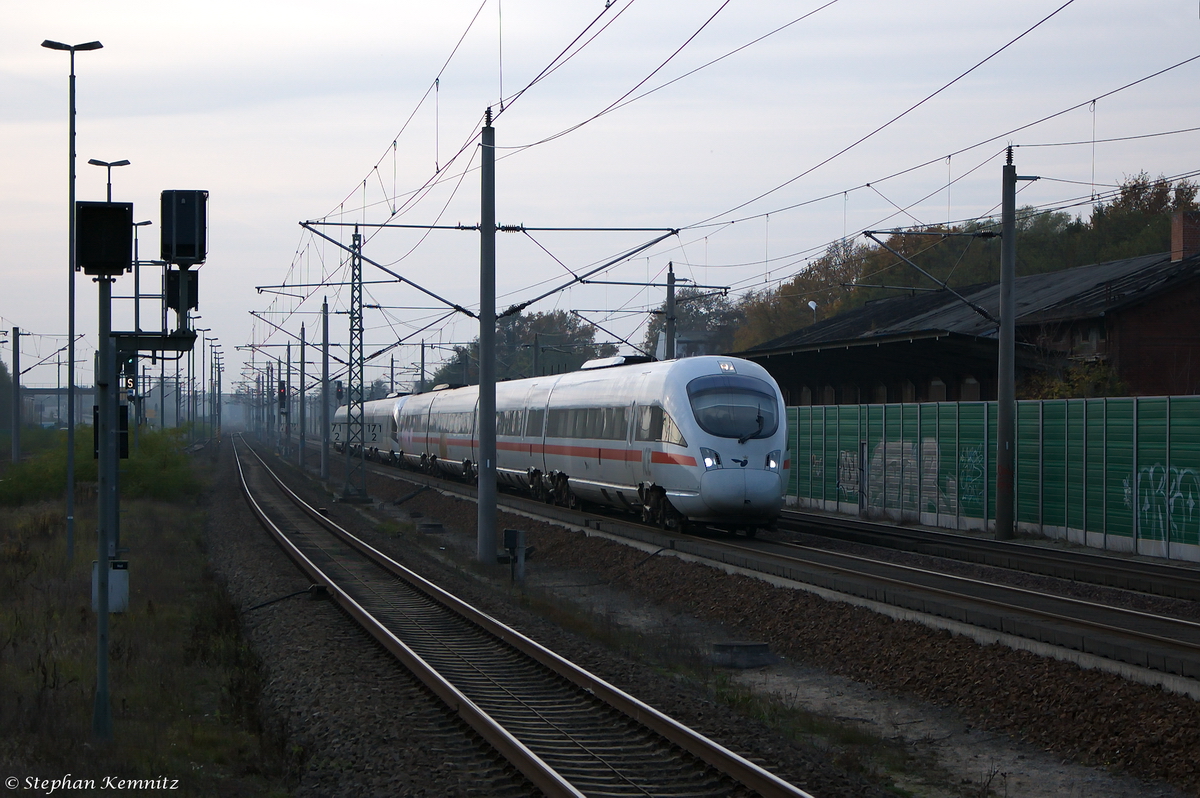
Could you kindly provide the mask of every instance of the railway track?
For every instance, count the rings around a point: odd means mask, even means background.
[[[1187,620],[1029,589],[779,541],[715,538],[710,536],[669,533],[628,520],[582,513],[501,493],[501,506],[532,516],[594,529],[603,533],[765,575],[775,576],[892,608],[921,616],[945,619],[957,632],[972,626],[994,636],[1029,641],[1032,650],[1069,659],[1200,698],[1200,624]],[[1153,580],[1158,570],[1152,565],[1092,555],[1075,555],[1083,560],[1071,566],[1072,553],[1043,552],[1040,548],[1018,544],[1014,553],[1003,555],[1005,545],[982,540],[998,548],[988,565],[1002,559],[1009,568],[1035,573],[1057,569],[1053,576],[1087,575],[1086,561],[1100,559],[1107,570],[1080,581],[1134,585],[1140,580]],[[474,487],[374,465],[370,470],[382,476],[428,485],[466,497],[474,497]],[[1186,577],[1188,569],[1167,567],[1168,575]],[[973,561],[966,546],[958,559]],[[1162,594],[1170,588],[1160,587],[1146,591]],[[1065,654],[1079,651],[1086,659]],[[920,541],[914,536],[908,545],[917,546]],[[1179,580],[1177,589],[1182,592],[1186,584]]]
[[[569,662],[399,565],[329,520],[290,491],[259,457],[242,442],[235,451],[243,488],[254,512],[301,568],[451,708],[544,794],[554,796],[808,796],[802,791]]]
[[[1015,542],[1002,542],[946,532],[899,527],[888,524],[786,510],[779,526],[788,531],[812,534],[839,540],[998,567],[1074,581],[1187,600],[1200,600],[1200,569],[1164,563],[1157,563],[1078,551],[1066,551]]]

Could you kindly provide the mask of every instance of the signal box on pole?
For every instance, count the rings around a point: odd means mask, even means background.
[[[76,255],[77,267],[90,276],[119,276],[132,268],[133,237],[133,203],[90,202],[80,201],[76,203]]]
[[[208,192],[203,190],[164,190],[161,194],[161,260],[186,268],[202,263],[206,260],[206,208]]]

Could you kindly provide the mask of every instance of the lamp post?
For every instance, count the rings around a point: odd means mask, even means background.
[[[134,327],[135,331],[140,332],[140,261],[138,239],[138,228],[152,224],[152,219],[134,223],[134,264],[133,262],[135,280],[134,287]]]
[[[70,45],[46,39],[40,45],[48,49],[70,52],[69,97],[69,166],[68,197],[69,219],[68,332],[69,341],[67,374],[68,378],[68,401],[66,499],[67,546],[68,563],[73,560],[74,544],[74,468],[75,388],[75,287],[76,253],[75,160],[75,52],[101,49],[103,45],[98,41]]]
[[[817,322],[817,308],[818,306],[816,302],[812,300],[807,302],[808,307],[813,311],[813,323],[816,324]]]
[[[130,161],[124,159],[113,162],[108,162],[97,159],[89,159],[88,164],[105,167],[107,171],[107,201],[112,203],[112,193],[111,170],[114,167],[118,167],[130,165]]]
[[[196,422],[203,423],[203,411],[204,347],[206,339],[205,335],[212,328],[192,328],[201,334],[200,369],[200,380],[198,384],[195,379],[195,364],[194,351],[190,353],[189,374],[190,395],[189,402],[189,416],[193,424],[189,439],[194,442],[196,438],[195,430]],[[197,385],[199,386],[201,393],[200,403],[198,404],[195,396]],[[199,415],[200,419],[195,418]]]

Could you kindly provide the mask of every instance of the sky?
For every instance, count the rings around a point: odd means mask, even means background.
[[[87,160],[132,162],[112,170],[113,200],[134,202],[143,259],[157,256],[159,193],[166,188],[209,191],[209,256],[200,273],[200,321],[224,354],[227,389],[283,350],[305,324],[308,341],[318,338],[321,299],[340,312],[348,307],[344,248],[300,226],[303,221],[345,246],[356,222],[363,225],[364,255],[451,303],[475,309],[479,301],[479,234],[473,231],[375,227],[380,224],[472,226],[480,220],[479,132],[487,107],[495,115],[497,223],[527,228],[497,238],[497,308],[536,297],[673,229],[680,232],[594,276],[597,281],[663,284],[669,262],[680,279],[730,288],[732,296],[779,285],[835,241],[863,230],[955,222],[998,213],[1005,145],[1014,145],[1018,172],[1043,179],[1022,184],[1018,204],[1090,213],[1089,200],[1141,171],[1175,177],[1200,171],[1200,130],[1200,110],[1200,60],[1178,65],[1200,54],[1200,11],[1195,0],[1013,0],[1007,3],[862,0],[619,0],[558,3],[547,0],[348,0],[338,3],[209,0],[203,4],[62,1],[8,7],[0,34],[0,328],[22,327],[21,356],[25,385],[51,387],[66,376],[54,353],[66,344],[68,276],[68,54],[40,47],[45,38],[73,44],[99,40],[104,49],[77,53],[77,200],[104,200],[106,171]],[[430,367],[479,333],[476,322],[366,264],[367,301],[365,347],[368,354],[404,341],[367,365],[368,381],[396,371],[398,388],[413,380],[423,338]],[[611,333],[640,345],[649,310],[665,300],[662,287],[578,284],[530,305],[529,312],[576,309]],[[95,283],[77,277],[78,383],[91,384],[97,319]],[[133,301],[116,299],[114,328],[133,328]],[[331,340],[346,344],[348,316],[331,316]],[[142,301],[142,329],[158,323],[157,299]],[[157,293],[160,268],[146,266],[141,291]],[[119,279],[113,295],[132,296],[133,277]],[[11,365],[11,342],[0,344],[0,359]]]

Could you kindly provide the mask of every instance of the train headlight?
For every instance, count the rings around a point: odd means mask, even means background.
[[[718,468],[722,466],[720,455],[714,450],[702,447],[700,450],[702,462],[707,470]]]
[[[779,472],[782,460],[781,455],[781,450],[776,450],[771,452],[766,456],[765,463],[765,470],[774,471]]]

